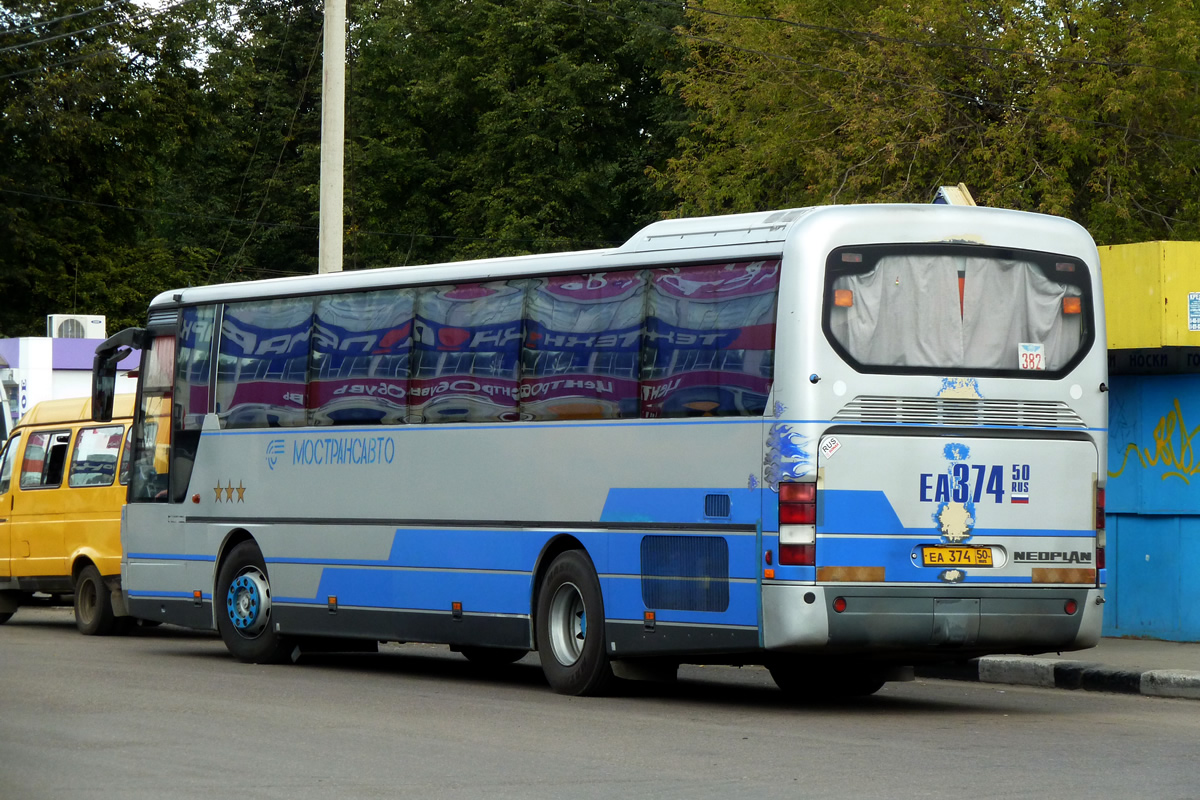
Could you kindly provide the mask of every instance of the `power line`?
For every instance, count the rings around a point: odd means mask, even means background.
[[[314,42],[314,47],[306,73],[299,90],[297,103],[289,123],[274,169],[263,190],[262,201],[255,215],[255,223],[259,219],[268,201],[271,187],[280,168],[289,143],[296,120],[303,105],[308,82],[323,42],[322,34],[324,26],[323,23]],[[254,233],[254,228],[251,229],[230,261],[229,268],[226,273],[227,281],[236,266],[237,259],[244,251]],[[210,266],[209,276],[210,280],[220,258],[219,252],[217,257]],[[222,242],[222,251],[225,246]]]
[[[119,19],[89,27],[12,45],[0,47],[0,53],[13,51],[95,31],[116,25],[159,16],[196,0],[181,0],[174,4],[151,10],[146,10],[141,13],[131,15],[126,19]]]
[[[56,62],[41,65],[0,75],[0,81],[38,72],[44,72],[55,68],[90,60],[101,56],[112,55],[120,56],[125,60],[131,60],[130,49],[135,48],[155,42],[161,37],[157,34],[151,33],[147,35],[130,39],[122,43],[125,49],[111,48],[84,53]]]
[[[56,18],[49,19],[31,23],[20,27],[14,28],[0,29],[0,35],[18,33],[53,24],[82,16],[108,8],[107,4],[61,16]]]
[[[241,207],[242,201],[245,195],[245,187],[250,175],[250,172],[259,149],[265,124],[265,118],[272,101],[276,82],[275,77],[278,73],[290,36],[292,21],[292,15],[288,13],[287,17],[283,39],[280,45],[271,82],[269,86],[264,109],[260,115],[260,123],[256,132],[256,139],[245,169],[239,189],[238,196],[232,212],[236,215]],[[232,231],[232,223],[226,230],[210,271],[221,258]]]

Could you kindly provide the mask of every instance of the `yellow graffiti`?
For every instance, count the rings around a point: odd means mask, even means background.
[[[1164,480],[1170,477],[1177,477],[1190,484],[1189,476],[1200,473],[1200,465],[1191,441],[1200,431],[1200,425],[1189,431],[1184,421],[1178,398],[1175,398],[1173,411],[1160,418],[1153,434],[1155,449],[1152,455],[1150,448],[1141,448],[1134,442],[1126,446],[1121,467],[1117,472],[1108,471],[1109,477],[1119,477],[1125,468],[1130,452],[1136,454],[1143,468],[1161,465],[1168,468],[1160,477]]]

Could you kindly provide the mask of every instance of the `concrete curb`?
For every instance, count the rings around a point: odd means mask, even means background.
[[[1145,695],[1150,696],[1200,700],[1200,672],[1180,670],[1126,670],[1109,667],[1099,663],[1019,656],[988,656],[963,662],[919,666],[914,670],[917,677],[1068,689]]]

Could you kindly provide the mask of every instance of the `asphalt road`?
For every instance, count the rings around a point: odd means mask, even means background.
[[[675,684],[635,684],[619,696],[596,699],[567,698],[549,691],[532,656],[509,668],[484,672],[443,647],[387,645],[379,654],[311,656],[292,666],[251,666],[233,661],[217,637],[165,626],[122,638],[86,638],[75,632],[69,609],[23,609],[0,630],[0,800],[131,798],[719,798],[1200,798],[1200,702],[930,680],[890,685],[873,697],[831,705],[788,705],[761,668],[686,667]]]

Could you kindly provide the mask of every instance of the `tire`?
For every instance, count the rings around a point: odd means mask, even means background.
[[[809,669],[786,661],[768,665],[768,670],[778,687],[792,700],[825,701],[867,696],[876,693],[885,683],[884,673],[879,670],[870,668],[857,668],[850,666],[821,669]]]
[[[88,564],[80,573],[75,585],[74,610],[77,628],[81,634],[104,636],[112,634],[117,626],[111,602],[111,592],[95,566]]]
[[[264,561],[259,547],[253,540],[235,545],[221,565],[214,597],[218,630],[228,650],[242,662],[262,664],[282,663],[287,660],[289,642],[274,631],[271,619],[271,591]]]
[[[4,624],[12,617],[14,612],[2,612],[0,615],[0,625]]]
[[[499,667],[514,663],[524,657],[528,652],[527,650],[506,648],[463,646],[458,651],[469,661],[480,666],[493,667]]]
[[[598,579],[590,559],[582,551],[572,550],[561,554],[552,562],[540,585],[537,608],[537,641],[540,661],[546,678],[553,690],[561,694],[580,696],[603,695],[613,684],[614,676],[605,648],[604,608]]]

